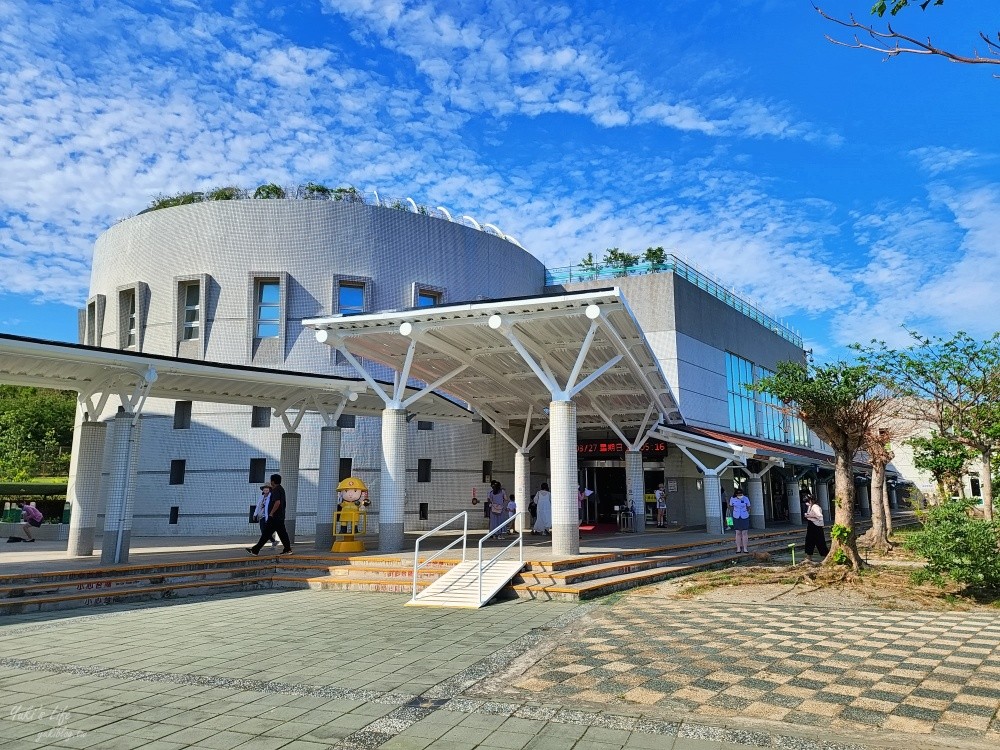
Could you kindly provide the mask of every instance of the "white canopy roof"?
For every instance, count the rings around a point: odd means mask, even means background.
[[[555,295],[449,304],[398,311],[308,319],[302,324],[317,329],[317,339],[392,368],[406,377],[430,384],[441,382],[439,389],[471,405],[502,427],[524,422],[529,408],[538,417],[553,399],[553,386],[576,402],[578,429],[611,425],[634,436],[636,428],[647,430],[665,418],[680,423],[676,401],[644,336],[620,290],[613,288]]]
[[[382,401],[370,393],[365,382],[356,378],[346,378],[193,360],[116,350],[0,334],[0,383],[78,391],[84,399],[106,393],[128,395],[139,385],[148,384],[148,397],[182,400],[256,405],[336,413],[342,406],[345,396],[349,399],[344,412],[376,416],[383,408]],[[417,402],[414,410],[419,416],[437,420],[469,420],[472,416],[466,409],[442,397],[435,395]]]

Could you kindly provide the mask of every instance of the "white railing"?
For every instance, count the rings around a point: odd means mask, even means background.
[[[460,542],[462,543],[462,561],[465,562],[467,544],[468,526],[468,516],[467,511],[463,511],[422,535],[416,540],[414,558],[412,593],[411,602],[417,598],[417,577],[419,569],[425,566],[442,554]],[[445,527],[450,525],[459,518],[463,518],[463,531],[462,535],[423,562],[419,562],[419,549],[421,541],[433,535]]]
[[[492,558],[484,564],[483,557],[483,543],[495,535],[503,532],[504,528],[516,521],[519,516],[529,516],[526,510],[515,514],[502,523],[498,527],[481,538],[479,542],[478,567],[478,603],[483,604],[482,587],[483,574],[490,569],[513,545],[519,545],[519,561],[523,563],[523,528],[517,532],[517,538],[504,547]]]

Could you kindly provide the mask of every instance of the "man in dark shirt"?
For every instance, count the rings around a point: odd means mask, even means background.
[[[282,555],[292,553],[291,545],[285,524],[286,495],[281,483],[281,477],[278,473],[270,476],[271,491],[267,522],[259,541],[252,547],[245,549],[251,554],[256,556],[271,537],[273,533],[277,534],[283,545]]]

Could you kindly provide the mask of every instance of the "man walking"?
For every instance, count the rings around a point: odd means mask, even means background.
[[[291,554],[292,550],[285,523],[285,515],[286,497],[284,489],[281,484],[281,474],[273,474],[270,478],[270,501],[267,512],[267,522],[260,538],[254,546],[245,550],[254,556],[258,555],[260,550],[268,541],[273,533],[277,534],[283,545],[282,555]]]

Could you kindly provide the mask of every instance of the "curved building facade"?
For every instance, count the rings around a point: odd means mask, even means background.
[[[528,252],[506,239],[437,217],[379,206],[324,200],[240,200],[204,202],[151,211],[126,220],[100,235],[95,246],[89,302],[80,315],[80,342],[110,348],[285,370],[356,377],[355,370],[300,325],[304,318],[413,307],[421,305],[540,294],[544,287],[544,266]],[[248,531],[248,510],[264,477],[279,470],[282,423],[268,403],[252,409],[225,405],[150,400],[143,411],[133,535],[210,535]],[[482,484],[483,474],[512,472],[512,456],[480,425],[444,425],[413,420],[410,424],[407,489],[407,528],[428,528],[467,507],[472,487]],[[380,453],[379,420],[349,415],[342,417],[341,472],[364,477],[377,499]],[[297,430],[302,435],[298,497],[298,533],[310,533],[315,522],[320,418],[307,415]],[[377,506],[372,509],[372,530],[377,529]]]

